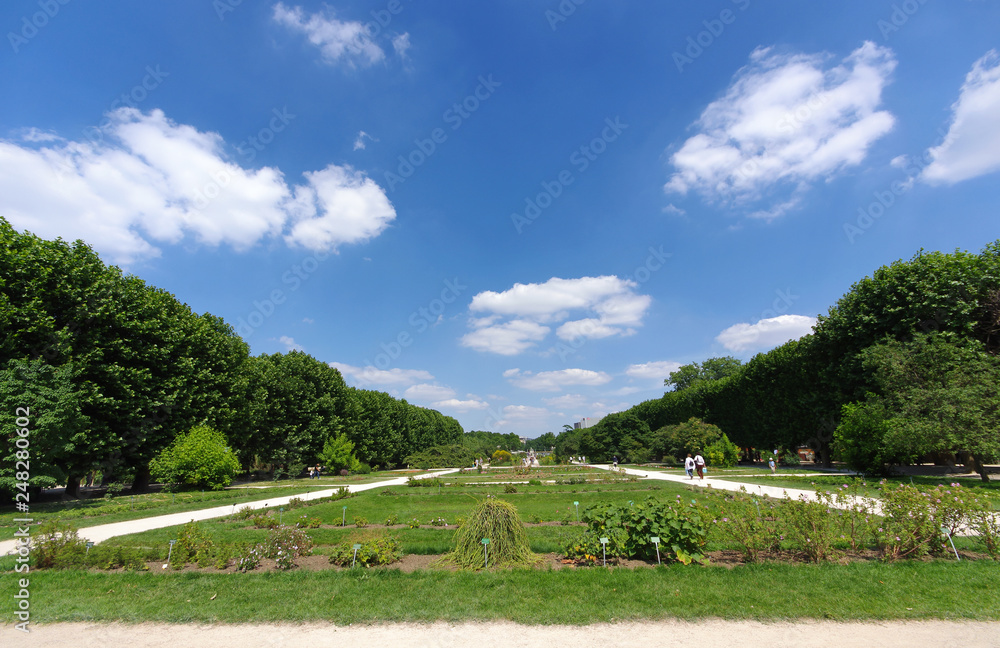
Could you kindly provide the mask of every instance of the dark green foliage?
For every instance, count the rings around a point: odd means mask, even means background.
[[[225,436],[209,427],[203,425],[195,427],[178,438],[150,463],[151,475],[170,484],[185,484],[191,486],[219,490],[229,485],[241,469],[235,454],[228,446]]]
[[[701,363],[695,363],[684,365],[664,379],[664,385],[673,387],[678,392],[695,387],[699,387],[708,382],[720,380],[736,373],[741,365],[741,361],[731,356],[717,358],[710,358]]]
[[[711,444],[716,443],[724,436],[720,428],[693,417],[683,423],[662,428],[655,432],[653,446],[658,455],[665,458],[669,457],[682,461],[689,453],[693,455],[700,453],[705,454],[706,450]]]
[[[408,465],[422,469],[444,468],[470,466],[475,462],[476,456],[472,450],[463,444],[452,444],[435,446],[407,456],[404,461]]]

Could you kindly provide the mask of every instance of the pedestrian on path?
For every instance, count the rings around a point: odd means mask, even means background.
[[[695,467],[695,461],[690,453],[688,453],[684,463],[685,471],[689,479],[693,480]]]
[[[776,465],[774,457],[772,456],[769,460],[769,466],[772,473],[772,474],[776,474]]]
[[[705,460],[700,453],[695,454],[694,460],[695,468],[700,480],[704,480],[704,471],[706,464]]]

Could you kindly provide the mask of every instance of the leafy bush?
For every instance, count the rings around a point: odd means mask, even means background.
[[[424,487],[428,488],[444,486],[444,481],[437,477],[420,479],[410,476],[405,484],[409,487]]]
[[[312,539],[304,530],[295,527],[281,526],[275,529],[271,530],[261,547],[261,553],[263,557],[274,559],[276,563],[276,567],[280,569],[289,569],[295,566],[294,559],[300,556],[310,555],[314,546]]]
[[[246,520],[253,518],[257,513],[252,507],[248,506],[243,506],[230,516],[230,518],[237,521]]]
[[[498,450],[492,454],[491,461],[490,460],[491,465],[506,465],[511,463],[513,458],[510,452],[503,450]]]
[[[135,547],[111,546],[95,545],[86,556],[86,564],[103,569],[116,569],[120,568],[131,571],[133,570],[144,571],[148,570],[147,562],[156,560],[162,555],[160,551],[155,549],[144,549]]]
[[[33,545],[31,555],[37,568],[51,568],[62,569],[80,567],[85,564],[86,554],[86,541],[78,537],[78,530],[74,525],[55,519],[41,524],[36,536],[32,540]]]
[[[650,542],[650,537],[661,537],[661,557],[687,564],[692,562],[705,563],[704,547],[707,541],[707,515],[702,508],[695,504],[682,504],[679,499],[674,502],[665,502],[651,496],[644,501],[634,506],[605,503],[589,507],[583,511],[582,519],[588,526],[582,537],[576,540],[588,555],[597,555],[592,553],[594,538],[609,537],[608,556],[651,560],[656,558],[656,547]]]
[[[215,544],[211,537],[199,526],[197,522],[192,521],[184,525],[179,535],[171,553],[170,565],[175,569],[179,569],[189,562],[194,562],[201,566],[208,565],[213,556],[213,548]]]
[[[306,515],[303,515],[295,521],[294,526],[298,528],[317,528],[321,526],[322,522],[319,518]]]
[[[172,483],[182,483],[192,486],[217,490],[229,485],[234,477],[240,472],[240,465],[233,450],[228,447],[225,435],[205,425],[198,425],[179,437],[150,462],[150,469],[153,477]]]
[[[787,531],[790,541],[798,547],[811,562],[820,562],[832,557],[835,532],[835,518],[824,501],[812,501],[803,496],[799,499],[786,498],[778,509],[783,528]]]
[[[363,528],[367,527],[368,523],[368,519],[364,517],[360,516],[356,516],[352,519],[354,523],[357,528]]]
[[[541,486],[542,484],[541,480],[532,478],[534,479],[528,479],[528,484],[531,485],[537,486]]]
[[[354,453],[354,444],[345,433],[341,433],[336,436],[330,436],[325,443],[320,458],[333,474],[339,472],[342,476],[346,476],[352,471],[356,471],[360,464]]]
[[[304,507],[310,504],[301,498],[297,497],[290,498],[287,506],[290,511],[297,508]]]
[[[447,521],[442,517],[439,516],[431,519],[430,522],[431,526],[435,526],[439,527],[443,526],[447,526]]]
[[[515,485],[513,484],[505,484],[504,487],[504,493],[510,494],[513,493],[517,493],[517,489]]]
[[[385,526],[393,526],[398,524],[398,515],[394,514],[390,514],[387,518],[385,522]]]
[[[704,455],[707,462],[711,466],[728,468],[736,466],[739,460],[740,448],[735,443],[731,442],[727,435],[723,433],[719,439],[706,446]]]
[[[779,550],[783,536],[776,523],[775,505],[769,500],[756,501],[747,496],[745,489],[741,487],[741,494],[736,495],[707,493],[706,496],[714,498],[719,510],[718,516],[713,520],[713,527],[723,540],[737,544],[740,548],[746,562],[756,562],[762,552]]]
[[[402,556],[399,542],[392,536],[382,535],[359,543],[346,543],[335,545],[329,559],[331,564],[342,566],[350,566],[355,562],[354,544],[362,545],[357,551],[355,564],[367,567],[390,564],[399,560]]]

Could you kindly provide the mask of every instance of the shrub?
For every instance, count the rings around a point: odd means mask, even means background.
[[[408,521],[408,527],[411,529],[419,528],[420,527],[420,523],[418,519],[417,518],[413,518],[409,523]]]
[[[243,572],[255,570],[260,564],[262,557],[262,548],[259,544],[251,547],[247,547],[237,560],[236,566],[238,571]]]
[[[492,454],[491,461],[490,460],[491,465],[503,465],[510,464],[512,460],[512,456],[511,453],[505,450],[498,450]]]
[[[234,452],[228,447],[225,435],[205,425],[198,425],[179,437],[150,462],[150,471],[154,477],[172,483],[182,483],[192,486],[217,490],[229,485],[234,477],[240,472],[240,464]]]
[[[290,510],[310,505],[305,501],[298,497],[291,497],[287,505]]]
[[[353,519],[354,523],[357,528],[363,528],[367,527],[368,523],[368,519],[364,517],[360,516],[355,516]]]
[[[447,526],[447,522],[444,518],[439,516],[430,520],[430,525],[440,527],[443,526]]]
[[[504,493],[510,494],[513,493],[517,493],[517,489],[515,485],[513,484],[505,484],[504,487]]]
[[[422,469],[443,468],[472,465],[476,458],[473,451],[460,444],[450,444],[430,447],[408,456],[403,460],[407,464]]]
[[[420,479],[410,476],[405,484],[409,487],[424,487],[428,488],[444,486],[444,481],[437,477]]]
[[[79,567],[85,565],[86,551],[86,541],[78,537],[78,530],[71,523],[64,523],[58,518],[41,524],[36,537],[32,539],[33,549],[31,553],[36,567],[61,569]]]
[[[254,509],[249,506],[243,506],[229,517],[234,520],[240,521],[241,520],[247,520],[252,518],[257,515]]]
[[[724,540],[738,545],[746,562],[756,562],[764,551],[778,551],[783,536],[777,528],[773,503],[767,500],[756,501],[747,496],[745,489],[741,487],[741,495],[706,494],[710,497],[714,497],[720,511],[713,521],[713,528],[721,535]]]
[[[294,526],[298,528],[317,528],[321,526],[322,522],[319,518],[303,515],[296,521]]]
[[[833,552],[833,543],[835,535],[834,518],[824,501],[811,501],[804,496],[795,500],[786,497],[778,509],[783,528],[787,531],[789,538],[806,556],[809,561],[818,563],[831,557]]]
[[[727,435],[723,433],[719,439],[708,445],[705,449],[705,458],[709,465],[717,467],[722,467],[727,468],[736,466],[739,460],[740,447],[730,441]]]
[[[595,556],[594,549],[601,550],[599,537],[608,537],[607,555],[611,557],[638,558],[650,560],[656,558],[656,548],[650,541],[650,537],[657,536],[661,539],[661,557],[686,564],[693,562],[705,563],[704,547],[707,541],[707,517],[703,509],[695,504],[682,505],[679,500],[675,502],[663,502],[650,495],[645,501],[634,506],[605,503],[589,507],[584,511],[582,518],[589,526],[582,536],[570,542],[566,549],[567,557],[578,557],[582,551],[584,556]]]
[[[385,522],[385,526],[393,526],[398,524],[398,515],[394,514],[390,514],[387,518]]]
[[[537,486],[541,486],[542,484],[541,480],[532,478],[534,479],[528,479],[528,484],[531,485]]]
[[[883,516],[875,533],[876,542],[883,559],[891,561],[901,558],[918,558],[928,553],[932,548],[932,543],[940,537],[940,528],[935,519],[928,498],[914,487],[907,484],[882,489],[882,512]]]
[[[280,526],[270,532],[261,547],[261,553],[263,557],[275,559],[277,569],[287,570],[295,566],[295,558],[305,555],[311,555],[314,544],[311,537],[302,529],[285,526]]]
[[[401,552],[398,540],[390,536],[379,536],[372,539],[358,543],[346,543],[335,545],[329,559],[331,564],[342,566],[350,566],[355,562],[354,544],[362,545],[357,551],[355,564],[367,567],[385,565],[398,561],[401,557]]]
[[[472,510],[466,522],[455,534],[455,547],[449,558],[461,568],[482,569],[484,565],[484,553],[482,539],[488,538],[490,542],[486,551],[490,565],[498,567],[527,565],[537,561],[537,557],[531,552],[525,528],[512,504],[492,497],[487,497]]]
[[[179,569],[189,562],[194,562],[202,566],[208,563],[212,555],[212,550],[215,544],[209,535],[196,522],[192,521],[184,525],[178,536],[177,541],[171,553],[170,563],[173,568]]]

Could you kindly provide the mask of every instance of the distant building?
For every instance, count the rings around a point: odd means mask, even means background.
[[[600,421],[604,417],[584,417],[581,421],[574,423],[574,429],[583,429],[591,427]]]

